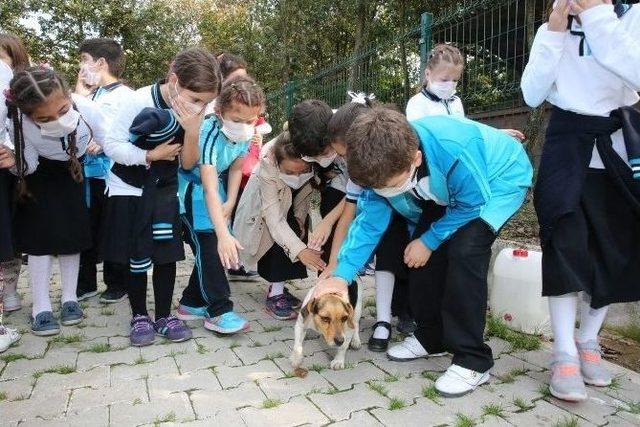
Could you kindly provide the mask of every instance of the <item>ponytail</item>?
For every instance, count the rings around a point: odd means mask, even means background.
[[[8,111],[8,115],[12,121],[14,132],[14,142],[16,169],[18,182],[17,183],[17,192],[19,200],[24,200],[32,197],[27,188],[25,180],[25,175],[28,168],[28,165],[24,156],[25,145],[23,129],[23,119],[22,114],[18,109],[11,101],[7,101]]]

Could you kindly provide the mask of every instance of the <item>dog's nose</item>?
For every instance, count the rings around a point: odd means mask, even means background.
[[[344,342],[344,337],[336,337],[334,338],[334,342],[337,346],[341,346]]]

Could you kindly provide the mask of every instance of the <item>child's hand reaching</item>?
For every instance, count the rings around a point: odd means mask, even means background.
[[[13,151],[4,146],[0,146],[0,169],[7,169],[15,166],[15,156]]]
[[[238,250],[242,250],[244,249],[240,243],[228,232],[221,232],[218,241],[218,253],[223,266],[227,269],[235,269],[239,268],[239,259]]]
[[[427,264],[427,263],[430,258],[432,251],[428,248],[425,245],[420,239],[415,239],[409,244],[405,250],[404,255],[404,261],[406,265],[410,268],[418,268],[422,267]]]
[[[322,271],[326,266],[325,262],[321,258],[321,252],[311,249],[307,248],[298,253],[298,259],[306,266],[316,271]]]
[[[520,131],[516,129],[501,129],[501,130],[514,138],[515,138],[522,142],[526,139],[526,137],[523,132]]]
[[[173,144],[174,139],[173,138],[157,146],[152,150],[147,151],[146,159],[148,165],[155,161],[163,160],[170,161],[174,160],[181,150],[182,146],[178,144]]]
[[[607,4],[611,5],[613,1],[609,0],[571,0],[571,8],[574,14],[579,14],[587,10],[600,5]]]
[[[568,17],[570,12],[572,8],[572,2],[569,0],[559,0],[551,13],[549,17],[548,27],[549,31],[558,32],[566,32],[568,25]]]
[[[330,222],[323,219],[314,230],[310,233],[308,241],[308,247],[317,251],[321,251],[323,245],[326,243],[330,236],[333,228],[333,226]]]

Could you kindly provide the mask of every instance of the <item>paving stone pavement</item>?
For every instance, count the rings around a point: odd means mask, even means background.
[[[232,282],[231,287],[236,309],[250,320],[251,331],[243,335],[221,337],[204,330],[201,322],[190,322],[195,339],[175,345],[158,339],[155,345],[141,349],[128,347],[129,308],[126,301],[106,306],[100,304],[96,297],[82,303],[86,317],[80,326],[64,327],[61,336],[47,338],[35,337],[28,330],[27,324],[30,307],[27,273],[23,272],[19,289],[24,301],[24,310],[4,316],[7,323],[25,334],[19,344],[0,355],[0,426],[121,426],[159,425],[292,426],[306,425],[375,426],[441,426],[500,425],[541,426],[640,425],[640,375],[612,364],[616,377],[612,388],[589,388],[589,401],[578,404],[569,404],[549,397],[546,386],[548,350],[513,352],[507,342],[492,337],[488,342],[494,350],[496,359],[491,382],[470,395],[456,399],[444,399],[433,392],[434,379],[451,363],[448,357],[402,363],[389,362],[384,355],[363,349],[348,352],[346,370],[336,372],[329,369],[331,354],[317,335],[308,338],[305,345],[305,366],[311,370],[305,378],[294,377],[288,358],[293,339],[293,323],[274,320],[262,310],[266,287],[262,282]],[[362,325],[362,339],[365,344],[375,319],[374,292],[372,278],[366,278],[365,303]],[[175,298],[176,302],[187,281],[193,261],[179,264]],[[290,285],[292,292],[302,298],[313,281],[299,281]],[[60,299],[59,278],[56,272],[52,279],[52,300]],[[153,307],[150,288],[149,307]]]

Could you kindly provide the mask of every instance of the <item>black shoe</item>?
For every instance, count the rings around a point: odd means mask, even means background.
[[[99,291],[95,290],[89,290],[77,289],[76,293],[77,295],[77,299],[78,301],[82,301],[97,295]]]
[[[119,302],[121,300],[126,297],[127,293],[123,290],[117,289],[108,289],[102,293],[99,299],[100,302],[107,304]]]
[[[230,278],[233,279],[238,279],[242,280],[253,279],[258,277],[258,273],[253,271],[246,271],[243,265],[238,269],[229,269],[227,270]]]
[[[389,334],[386,339],[374,338],[372,334],[368,342],[368,350],[375,352],[387,352],[388,346],[391,336],[392,328],[390,323],[382,321],[379,321],[374,324],[372,328],[374,333],[378,326],[384,327],[388,330]]]
[[[398,319],[397,329],[399,333],[403,334],[408,336],[413,334],[416,330],[417,326],[415,322],[412,318],[408,317]]]

